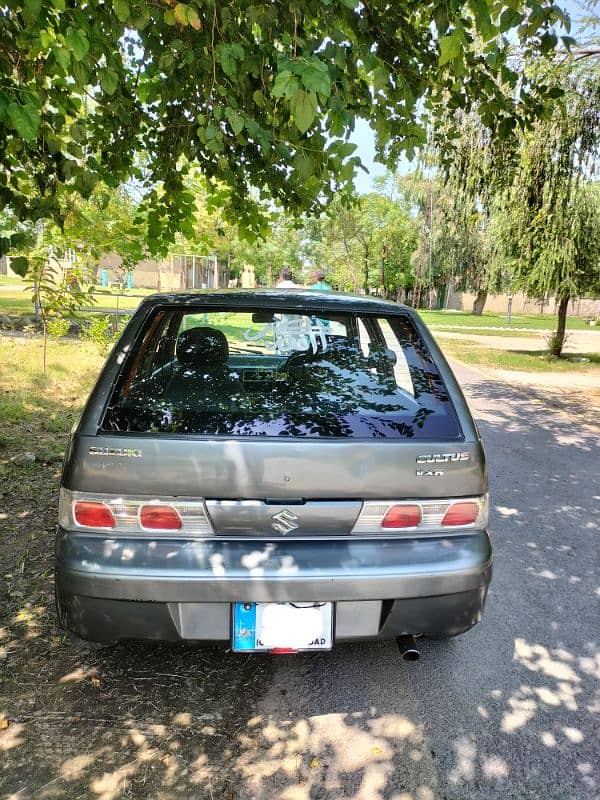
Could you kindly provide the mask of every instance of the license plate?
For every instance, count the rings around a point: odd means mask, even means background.
[[[303,650],[328,650],[332,649],[333,633],[333,603],[245,603],[239,602],[234,604],[233,615],[232,649],[237,652],[260,651],[268,651],[278,649]]]

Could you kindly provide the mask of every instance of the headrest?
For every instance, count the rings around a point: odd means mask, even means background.
[[[180,334],[177,340],[176,349],[177,360],[183,365],[190,368],[222,365],[227,363],[229,352],[227,339],[221,331],[208,327],[195,327]]]

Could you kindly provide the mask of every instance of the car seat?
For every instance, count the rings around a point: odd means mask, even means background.
[[[176,404],[194,405],[198,411],[230,406],[232,398],[243,393],[243,386],[236,373],[231,371],[228,365],[229,349],[227,339],[221,331],[210,327],[197,327],[181,332],[176,343],[176,362],[172,376],[164,392],[165,399]]]

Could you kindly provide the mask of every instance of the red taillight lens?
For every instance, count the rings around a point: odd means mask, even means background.
[[[140,514],[140,521],[143,528],[155,530],[180,530],[182,527],[182,521],[176,510],[172,506],[147,505],[141,507]]]
[[[397,529],[415,527],[419,525],[421,518],[421,508],[417,505],[400,505],[396,506],[392,506],[387,512],[381,523],[382,528],[393,529]]]
[[[103,503],[78,501],[74,506],[74,517],[77,524],[86,527],[111,529],[115,527],[115,520],[110,508]]]
[[[471,502],[460,502],[452,504],[445,514],[442,523],[443,526],[462,526],[471,524],[475,522],[479,515],[479,507],[477,503]]]

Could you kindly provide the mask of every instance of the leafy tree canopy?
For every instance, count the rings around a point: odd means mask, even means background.
[[[259,201],[279,202],[294,214],[318,212],[333,196],[351,194],[353,176],[360,163],[348,138],[358,117],[366,119],[375,131],[378,159],[392,166],[401,152],[411,153],[425,142],[424,112],[434,116],[441,109],[469,109],[474,102],[490,128],[504,136],[516,123],[541,112],[546,89],[529,80],[509,58],[510,47],[517,43],[522,53],[551,52],[558,42],[553,27],[569,22],[551,0],[471,0],[467,2],[352,0],[223,0],[155,0],[5,0],[0,7],[0,208],[9,207],[18,219],[63,218],[57,191],[60,185],[87,198],[99,182],[114,186],[135,174],[144,186],[149,249],[162,254],[194,210],[193,193],[186,186],[186,171],[197,165],[207,178],[213,204],[250,236],[262,235],[267,224]],[[2,241],[4,251],[20,243]]]

